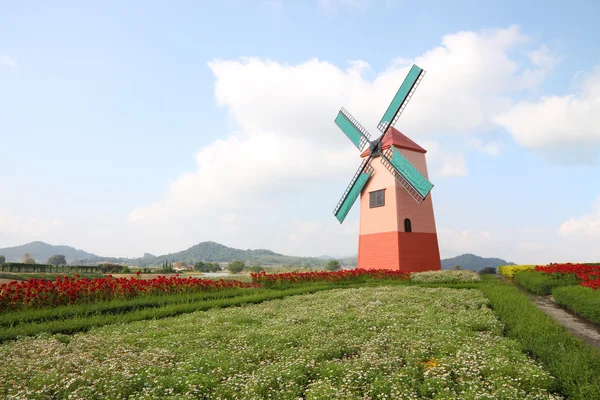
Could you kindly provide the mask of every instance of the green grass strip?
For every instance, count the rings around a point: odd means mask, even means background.
[[[515,286],[507,283],[499,282],[497,284],[483,285],[479,287],[490,301],[490,305],[500,320],[504,323],[507,336],[517,340],[522,346],[523,350],[542,363],[551,374],[556,377],[561,387],[561,392],[571,399],[589,400],[594,399],[600,399],[600,352],[584,344],[581,340],[574,337],[565,329],[547,315],[528,299],[527,295],[523,293]]]
[[[529,291],[536,294],[545,295],[550,294],[555,287],[578,285],[578,279],[574,276],[570,276],[558,279],[550,277],[542,272],[534,271],[523,271],[515,274],[514,276],[515,282]]]
[[[552,294],[557,303],[572,311],[576,314],[596,324],[600,324],[600,290],[595,290],[591,288],[578,285],[574,286],[555,288],[552,292]]]
[[[4,313],[0,314],[0,327],[13,327],[20,324],[44,322],[60,319],[65,319],[104,314],[119,314],[147,308],[160,307],[170,304],[181,303],[187,303],[209,299],[236,297],[256,289],[235,288],[223,290],[180,294],[156,295],[142,296],[129,299],[119,299],[108,301],[102,301],[91,303],[61,306],[38,309],[28,309]]]

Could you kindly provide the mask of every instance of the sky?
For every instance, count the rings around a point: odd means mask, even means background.
[[[525,263],[600,261],[600,51],[597,1],[503,1],[409,2],[397,0],[264,0],[87,2],[65,1],[42,2],[2,0],[0,10],[0,248],[36,241],[68,245],[101,255],[130,257],[175,252],[209,239],[235,248],[265,248],[291,256],[356,255],[358,240],[358,203],[341,226],[332,212],[360,162],[359,152],[333,122],[342,105],[374,135],[379,119],[413,63],[426,70],[425,77],[395,127],[428,150],[427,159],[441,256],[445,258],[467,253]]]

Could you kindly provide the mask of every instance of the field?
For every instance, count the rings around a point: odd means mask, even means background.
[[[3,395],[9,397],[65,398],[70,395],[81,398],[195,398],[200,395],[207,398],[278,398],[282,399],[359,398],[509,398],[514,399],[559,398],[550,394],[556,386],[553,378],[542,368],[524,355],[515,341],[502,337],[502,325],[487,306],[485,297],[478,291],[437,288],[401,287],[382,287],[334,290],[231,309],[211,310],[168,319],[111,326],[71,337],[39,337],[8,343],[0,349],[0,356],[4,359],[0,382],[5,382]]]
[[[251,282],[210,284],[197,280],[183,282],[177,277],[130,283],[103,278],[95,284],[70,280],[58,282],[53,290],[65,290],[73,304],[55,306],[29,297],[46,296],[49,283],[18,286],[31,294],[6,304],[15,310],[0,313],[1,398],[82,399],[202,398],[207,399],[372,399],[398,398],[417,399],[589,399],[600,398],[600,353],[574,337],[536,307],[521,290],[492,276],[482,276],[462,270],[420,274],[339,272],[254,274]],[[90,289],[101,290],[102,300]],[[34,292],[39,285],[46,291]],[[173,290],[181,283],[183,291]]]

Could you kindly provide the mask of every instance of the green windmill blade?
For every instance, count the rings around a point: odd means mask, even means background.
[[[393,174],[395,178],[409,193],[419,204],[423,202],[433,187],[434,185],[403,155],[395,148],[392,146],[383,152],[383,156],[379,159],[389,171]]]
[[[364,127],[353,117],[350,114],[345,108],[341,108],[334,122],[361,152],[367,144],[370,143],[370,135]]]
[[[362,162],[340,200],[334,210],[334,214],[340,223],[342,223],[369,179],[373,173],[373,169],[369,163],[370,158],[368,158]]]
[[[378,125],[378,129],[383,133],[386,133],[388,127],[393,126],[410,100],[420,82],[425,74],[424,70],[414,64],[400,87],[387,109]]]

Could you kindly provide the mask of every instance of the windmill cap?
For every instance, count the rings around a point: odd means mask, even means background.
[[[422,153],[426,153],[426,150],[392,126],[384,137],[381,143],[382,150],[386,149],[392,146],[399,148],[418,152]],[[361,154],[361,158],[362,157],[368,156],[370,152],[368,148]]]

